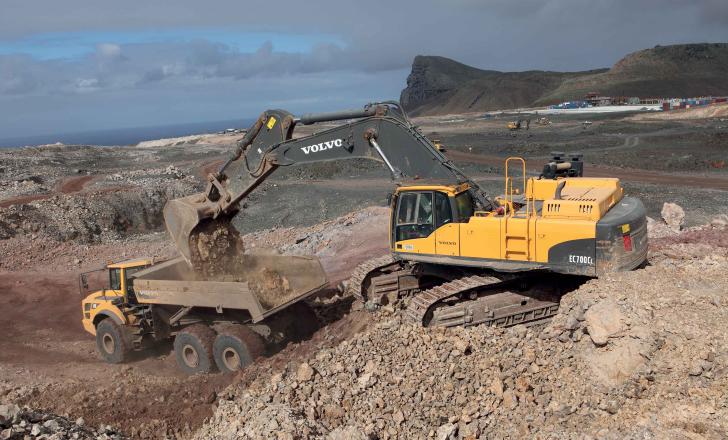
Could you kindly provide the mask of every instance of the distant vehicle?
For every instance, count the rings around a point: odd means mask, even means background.
[[[525,129],[529,131],[530,125],[530,119],[522,119],[520,118],[516,121],[511,121],[507,123],[507,128],[512,131],[518,130],[522,128],[524,128],[524,122],[525,124]]]
[[[234,128],[230,128],[217,132],[217,134],[243,134],[247,132],[247,130],[246,129]]]
[[[435,139],[432,141],[435,147],[438,151],[442,152],[446,151],[445,147],[442,145],[441,140],[437,139]]]

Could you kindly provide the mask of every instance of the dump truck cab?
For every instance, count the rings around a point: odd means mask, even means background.
[[[148,258],[140,258],[109,264],[101,269],[84,273],[79,276],[79,288],[82,295],[86,295],[82,302],[82,323],[85,330],[95,336],[99,323],[105,319],[110,319],[118,325],[128,324],[134,317],[123,312],[126,304],[135,304],[136,300],[131,281],[133,274],[146,268],[153,264],[153,260]],[[90,281],[103,288],[96,290],[88,285]]]

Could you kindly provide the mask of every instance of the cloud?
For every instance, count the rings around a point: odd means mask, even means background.
[[[275,14],[261,4],[231,0],[206,1],[176,0],[171,8],[168,1],[150,0],[131,8],[122,2],[100,2],[92,0],[35,0],[4,0],[0,24],[0,42],[45,33],[93,32],[97,31],[130,33],[152,29],[190,29],[194,36],[202,28],[285,34],[292,38],[314,35],[332,35],[332,42],[318,42],[308,50],[280,51],[270,41],[256,49],[237,50],[232,42],[213,39],[148,41],[123,44],[117,41],[98,41],[93,62],[107,68],[121,68],[128,75],[124,83],[165,81],[174,78],[197,77],[205,78],[224,77],[243,79],[258,75],[289,75],[298,73],[351,71],[376,72],[406,68],[416,54],[444,55],[481,68],[500,70],[578,70],[608,66],[628,52],[660,44],[728,40],[728,3],[724,0],[700,0],[689,2],[678,0],[524,0],[403,0],[399,1],[371,0],[366,3],[322,0],[315,3],[283,0],[276,3]],[[88,68],[82,58],[74,64]],[[108,86],[119,85],[119,81],[108,81]]]
[[[415,54],[441,55],[487,70],[580,70],[609,66],[627,53],[659,44],[728,41],[728,3],[724,0],[520,0],[371,0],[367,2],[279,0],[276,5],[235,0],[150,0],[130,6],[125,2],[100,2],[96,0],[3,0],[0,18],[0,105],[13,105],[20,110],[0,121],[0,133],[42,118],[47,124],[72,130],[87,124],[151,125],[165,118],[207,120],[244,110],[251,116],[275,103],[299,106],[303,111],[332,109],[344,103],[358,104],[373,97],[396,98]],[[226,39],[225,32],[244,38],[246,33],[273,36],[267,43],[255,38],[256,46]],[[10,49],[27,47],[29,41],[48,45],[41,59]],[[48,55],[64,45],[64,38],[77,43],[61,55],[67,59],[55,59]],[[153,29],[189,38],[146,38]],[[277,34],[301,44],[287,46],[276,43]],[[113,39],[115,32],[127,38]],[[112,108],[121,110],[111,118]],[[98,41],[88,42],[93,34]],[[77,50],[88,45],[87,52]]]
[[[119,45],[110,43],[101,43],[97,45],[97,53],[100,57],[110,59],[116,59],[121,57],[121,48]]]
[[[334,44],[318,44],[309,52],[277,52],[271,42],[266,42],[253,52],[243,52],[221,43],[198,40],[193,42],[173,43],[155,43],[120,45],[108,43],[98,44],[94,52],[80,58],[67,60],[37,60],[27,56],[0,55],[0,80],[5,86],[3,93],[21,94],[26,93],[87,93],[104,89],[122,89],[163,82],[185,83],[220,78],[240,81],[256,77],[289,77],[301,74],[328,72],[334,75],[342,71],[362,71],[371,73],[406,68],[409,64],[409,58],[377,62],[375,53],[349,50]]]
[[[30,67],[32,60],[30,57],[22,55],[10,55],[8,56],[0,57],[0,95],[5,94],[10,95],[27,93],[36,87],[35,80],[26,67]]]

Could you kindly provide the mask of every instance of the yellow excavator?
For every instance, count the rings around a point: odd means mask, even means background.
[[[261,114],[224,165],[216,173],[209,175],[206,192],[167,202],[164,213],[167,228],[185,260],[195,260],[197,233],[214,222],[227,222],[240,213],[241,202],[278,167],[347,159],[375,159],[385,164],[397,185],[390,198],[390,255],[368,261],[353,270],[347,289],[371,308],[395,302],[406,308],[406,315],[426,326],[511,325],[543,320],[558,310],[559,289],[576,279],[560,274],[596,277],[606,273],[631,270],[644,263],[647,253],[646,211],[639,199],[625,197],[618,178],[584,178],[582,156],[557,153],[538,176],[528,177],[523,158],[507,158],[503,195],[491,198],[413,125],[397,102],[372,103],[359,110],[295,116],[283,110],[269,110]],[[302,138],[292,138],[295,126],[342,120],[343,124]]]

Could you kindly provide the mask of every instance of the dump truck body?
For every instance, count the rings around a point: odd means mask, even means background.
[[[327,281],[319,260],[312,257],[270,255],[245,256],[247,272],[237,277],[233,275],[214,280],[200,279],[196,273],[190,270],[187,262],[181,257],[151,267],[137,274],[134,279],[133,284],[137,300],[141,304],[171,305],[170,306],[211,308],[222,311],[229,309],[246,311],[250,314],[252,322],[256,323],[296,302],[304,299],[326,285]],[[261,291],[263,286],[252,286],[244,278],[272,267],[273,275],[265,275],[279,277],[287,288],[278,287],[277,292]]]

